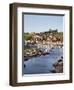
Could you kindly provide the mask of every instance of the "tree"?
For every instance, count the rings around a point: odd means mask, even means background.
[[[24,33],[24,39],[27,40],[31,40],[32,38],[32,34],[28,33]]]
[[[57,33],[58,31],[58,29],[52,30],[53,29],[49,29],[49,33]]]

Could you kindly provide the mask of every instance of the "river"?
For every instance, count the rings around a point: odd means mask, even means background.
[[[23,67],[23,74],[36,74],[47,73],[51,73],[51,69],[52,71],[54,67],[53,66],[54,63],[58,61],[56,60],[58,60],[62,57],[60,56],[63,56],[63,49],[61,48],[55,48],[51,50],[50,53],[51,54],[44,55],[43,57],[43,55],[36,57],[34,57],[28,60],[29,61],[24,61],[25,67]]]

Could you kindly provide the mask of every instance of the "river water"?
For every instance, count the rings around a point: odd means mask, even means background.
[[[27,66],[23,68],[23,74],[35,74],[48,73],[52,73],[49,71],[53,70],[54,67],[53,66],[54,63],[58,61],[56,60],[58,60],[62,57],[60,56],[63,56],[63,49],[61,48],[55,48],[51,50],[50,53],[50,54],[43,56],[43,55],[36,57],[34,57],[28,60],[29,61],[24,61],[24,64]]]

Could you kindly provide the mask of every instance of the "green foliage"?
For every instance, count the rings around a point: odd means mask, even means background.
[[[30,33],[24,33],[24,39],[27,40],[31,40],[32,38],[32,34]]]
[[[57,33],[58,31],[58,29],[55,30],[49,29],[49,33]]]
[[[63,41],[63,32],[58,32],[58,29],[55,30],[49,29],[49,31],[39,33],[40,36],[42,36],[43,40],[46,40],[48,36],[49,37],[51,34],[52,36],[53,37],[54,37],[58,40]],[[25,33],[24,34],[24,39],[27,40],[31,40],[35,37],[33,37],[33,33],[27,33],[29,32]]]

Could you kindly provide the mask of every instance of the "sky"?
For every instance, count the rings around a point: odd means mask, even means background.
[[[58,29],[59,32],[63,32],[63,17],[65,16],[59,16],[53,15],[55,16],[49,15],[25,15],[24,13],[24,32],[30,32],[28,33],[35,32],[40,32],[49,31],[49,29],[54,29],[52,30]]]

